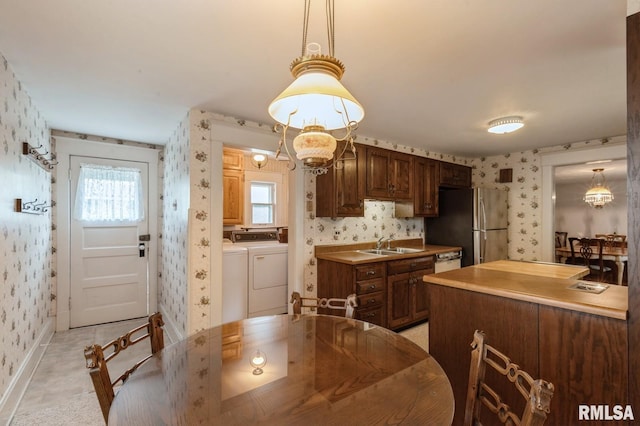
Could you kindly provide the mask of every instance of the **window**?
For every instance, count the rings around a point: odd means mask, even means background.
[[[275,208],[275,183],[252,181],[250,189],[251,217],[251,225],[275,225],[275,220],[274,216]]]
[[[97,165],[82,164],[79,175],[74,210],[75,219],[85,221],[109,222],[120,221],[141,221],[144,217],[144,211],[141,178],[141,170],[134,168],[113,167]]]

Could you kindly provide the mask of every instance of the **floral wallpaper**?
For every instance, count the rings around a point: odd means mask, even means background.
[[[158,303],[169,320],[174,323],[179,332],[186,336],[188,316],[187,298],[188,294],[187,259],[189,207],[190,199],[189,192],[190,180],[189,176],[190,170],[190,139],[189,135],[190,129],[188,114],[180,123],[165,146],[163,161],[164,166],[162,190],[162,229],[160,234],[161,248],[161,261],[159,262]]]
[[[211,275],[210,240],[212,231],[211,226],[211,187],[210,183],[212,146],[213,142],[211,135],[211,117],[209,113],[198,110],[191,110],[189,114],[190,144],[190,191],[191,195],[190,204],[190,232],[189,239],[190,243],[189,254],[189,319],[188,334],[211,327],[212,321],[210,313],[211,305]]]
[[[47,124],[23,86],[17,79],[5,58],[0,53],[0,180],[3,186],[0,197],[0,400],[5,397],[9,386],[15,378],[23,361],[44,329],[50,311],[52,290],[52,223],[50,210],[41,215],[18,213],[14,210],[15,199],[20,198],[27,202],[37,199],[50,205],[52,175],[22,154],[22,142],[26,142],[44,152],[51,151],[50,135]]]
[[[542,192],[541,183],[542,178],[541,155],[547,153],[565,151],[574,149],[581,150],[591,147],[595,148],[604,144],[627,143],[619,141],[613,142],[608,138],[594,140],[590,140],[501,155],[474,159],[469,163],[473,168],[473,174],[472,178],[474,186],[478,186],[498,188],[509,190],[509,259],[535,261],[542,259],[541,236],[541,222],[542,218],[541,201]],[[512,183],[499,183],[499,170],[513,168]]]

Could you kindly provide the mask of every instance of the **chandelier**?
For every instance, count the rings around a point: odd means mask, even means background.
[[[289,69],[295,80],[269,104],[268,112],[277,123],[273,129],[281,135],[276,155],[276,159],[283,148],[291,160],[292,156],[287,143],[287,132],[290,127],[301,130],[292,143],[296,158],[301,161],[306,169],[317,175],[326,173],[329,167],[345,159],[346,150],[351,151],[350,158],[355,158],[356,153],[353,141],[353,133],[364,116],[364,109],[351,93],[339,82],[345,70],[343,63],[334,57],[334,0],[326,0],[326,14],[329,55],[322,55],[319,43],[307,43],[307,37],[310,7],[310,0],[305,0],[301,56],[292,61]],[[339,154],[334,158],[338,142],[344,142]],[[333,131],[341,131],[339,137],[334,136]]]
[[[604,169],[602,168],[593,169],[594,173],[591,182],[591,187],[586,192],[584,196],[584,201],[594,208],[601,208],[606,204],[613,201],[614,197],[612,193],[606,185],[605,178],[603,173]]]

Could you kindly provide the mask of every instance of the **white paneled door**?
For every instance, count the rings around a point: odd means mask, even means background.
[[[149,240],[149,168],[148,163],[71,155],[70,160],[70,226],[69,266],[70,278],[70,328],[141,317],[149,314],[149,244],[156,244]],[[119,177],[86,176],[87,169],[100,171],[101,167],[106,171],[140,172],[142,219],[138,217],[120,216],[124,208],[120,192],[130,191],[135,194],[129,182],[122,182]],[[90,195],[82,192],[78,185],[81,168],[84,167],[80,188],[92,187]],[[116,213],[107,213],[110,204],[115,204]],[[76,205],[77,200],[88,198],[83,205]],[[83,208],[92,211],[84,214]],[[130,197],[128,192],[123,198]]]

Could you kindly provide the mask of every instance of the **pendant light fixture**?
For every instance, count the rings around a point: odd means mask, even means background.
[[[269,104],[268,112],[277,123],[273,129],[281,134],[276,159],[283,148],[292,159],[287,143],[287,131],[290,127],[301,130],[292,143],[297,159],[301,161],[306,169],[317,175],[326,173],[329,167],[343,160],[347,150],[351,151],[350,158],[355,158],[356,153],[353,141],[353,133],[364,116],[364,109],[351,93],[339,82],[345,70],[343,63],[334,57],[334,0],[326,0],[326,13],[329,55],[322,55],[319,43],[307,43],[307,36],[311,0],[305,0],[301,56],[295,59],[289,67],[295,80]],[[338,140],[345,143],[338,155],[334,158]],[[340,131],[340,138],[333,135],[332,131]]]
[[[496,134],[501,134],[510,133],[516,131],[524,126],[523,118],[519,116],[510,116],[508,117],[504,117],[493,120],[488,123],[488,132]]]
[[[584,201],[594,208],[601,208],[609,202],[613,201],[614,197],[612,193],[606,185],[605,178],[603,173],[604,169],[602,168],[593,169],[594,173],[592,177],[590,189],[587,190],[584,196]]]

